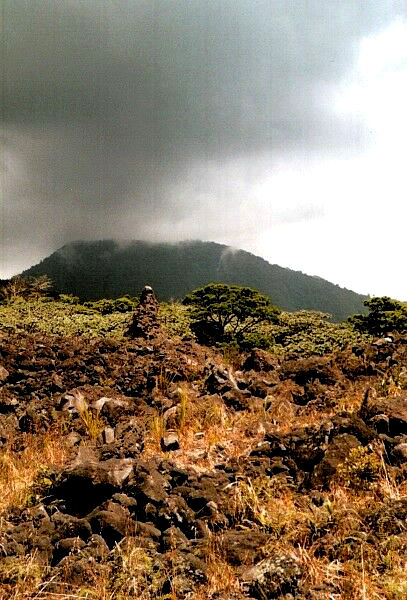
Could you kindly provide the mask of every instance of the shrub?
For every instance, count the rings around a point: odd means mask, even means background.
[[[330,321],[330,315],[316,311],[304,311],[282,313],[278,324],[270,327],[269,336],[270,343],[269,348],[278,353],[294,357],[306,357],[314,355],[323,355],[343,349],[349,344],[353,345],[370,340],[369,336],[356,330],[347,323],[334,323]]]
[[[103,315],[112,314],[116,312],[122,313],[133,312],[137,305],[137,302],[133,299],[126,297],[123,297],[115,299],[102,299],[97,301],[93,301],[85,302],[83,305]]]
[[[71,304],[69,305],[79,304],[79,297],[75,296],[71,294],[59,294],[59,302],[61,302],[65,304]]]
[[[337,481],[346,487],[356,490],[368,490],[373,486],[375,481],[379,479],[381,470],[381,461],[377,454],[362,446],[351,449],[348,456],[338,469],[336,475]]]
[[[190,326],[190,320],[187,307],[178,302],[169,302],[167,303],[160,303],[159,308],[159,318],[161,326],[166,333],[170,336],[190,337],[193,335]]]

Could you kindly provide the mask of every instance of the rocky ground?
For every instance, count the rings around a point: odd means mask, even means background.
[[[141,328],[136,339],[119,340],[45,337],[41,335],[4,335],[0,339],[0,598],[197,599],[279,599],[319,600],[383,598],[398,600],[407,597],[406,549],[407,487],[407,339],[400,337],[349,348],[332,356],[283,361],[261,350],[227,356],[187,340],[169,340],[154,325],[150,336]]]

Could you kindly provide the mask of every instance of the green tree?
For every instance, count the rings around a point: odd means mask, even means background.
[[[365,301],[364,304],[369,310],[368,315],[362,315],[358,314],[348,319],[355,329],[361,332],[377,336],[381,336],[394,331],[401,333],[407,333],[407,308],[406,304],[390,298],[386,296],[381,297],[375,297]]]
[[[0,289],[0,297],[6,302],[12,302],[19,298],[26,300],[33,299],[37,299],[48,295],[53,285],[51,279],[46,275],[39,275],[41,276],[24,278],[20,276],[16,276],[10,279],[8,283]]]
[[[245,335],[253,331],[258,324],[264,322],[277,322],[280,310],[274,306],[268,297],[251,288],[232,285],[212,283],[193,291],[183,299],[183,304],[189,307],[191,322],[191,328],[200,343],[211,345],[218,343],[234,341],[241,344]]]

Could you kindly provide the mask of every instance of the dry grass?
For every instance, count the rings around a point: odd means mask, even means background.
[[[177,415],[177,427],[179,432],[182,433],[189,423],[188,422],[191,415],[191,411],[190,394],[186,383],[178,388],[179,400]]]
[[[222,546],[222,535],[209,532],[206,547],[205,557],[207,569],[207,583],[203,586],[199,587],[193,596],[193,600],[206,600],[213,597],[217,598],[232,595],[241,591],[242,587],[235,569],[226,560]]]
[[[86,433],[93,442],[101,435],[103,431],[106,426],[106,421],[100,416],[98,412],[91,409],[87,408],[80,411],[79,416],[81,421],[84,426]]]
[[[233,516],[229,525],[235,528],[264,531],[269,535],[269,541],[262,550],[265,556],[280,552],[296,555],[303,569],[302,585],[307,589],[320,588],[329,590],[329,600],[405,600],[407,596],[407,534],[391,535],[370,525],[366,515],[383,509],[387,502],[407,498],[407,478],[400,482],[389,466],[383,444],[379,441],[370,448],[353,451],[339,469],[328,490],[324,491],[315,502],[303,492],[298,492],[288,476],[239,477],[229,488]],[[193,382],[184,382],[178,389],[177,407],[171,427],[179,434],[181,448],[170,456],[178,465],[193,468],[199,472],[212,471],[217,464],[249,454],[256,443],[262,439],[266,428],[279,434],[290,433],[300,428],[314,425],[340,411],[357,412],[363,399],[364,387],[352,384],[346,389],[339,390],[333,406],[319,408],[312,406],[299,407],[290,402],[289,389],[280,389],[280,393],[253,404],[245,410],[233,411],[218,397],[199,396]],[[45,583],[50,576],[34,555],[8,560],[0,569],[2,580],[11,582],[0,587],[0,600],[96,598],[100,600],[181,600],[182,595],[177,592],[176,575],[153,560],[146,550],[125,539],[111,554],[108,568],[97,579],[93,587],[78,586],[48,594]],[[25,449],[16,454],[9,445],[0,453],[0,514],[15,506],[25,506],[33,494],[33,484],[50,464],[63,465],[67,452],[61,443],[59,432],[42,435],[26,435]],[[196,587],[191,597],[195,600],[228,597],[242,592],[237,570],[229,564],[222,548],[222,534],[209,531],[206,556],[207,584]],[[160,442],[168,427],[163,414],[157,411],[151,419],[143,453],[145,458],[164,454]],[[164,370],[156,379],[156,394],[163,396],[176,385]],[[99,435],[92,435],[94,423],[90,420],[86,426],[92,440]],[[391,381],[385,390],[392,392],[394,387]],[[364,485],[366,474],[370,485]],[[168,582],[163,594],[163,581]]]
[[[1,560],[0,569],[0,600],[21,600],[32,597],[35,598],[41,598],[41,591],[43,587],[43,579],[46,574],[46,568],[39,562],[35,553],[22,557],[6,557]]]
[[[0,515],[12,507],[21,507],[27,504],[33,492],[33,486],[39,475],[43,475],[52,466],[61,467],[67,458],[67,449],[61,441],[60,431],[50,431],[44,434],[26,434],[25,439],[24,449],[17,453],[13,451],[11,443],[0,451]]]
[[[165,367],[161,367],[159,374],[155,378],[155,389],[156,393],[161,394],[163,397],[167,395],[174,380],[175,375],[167,370]]]

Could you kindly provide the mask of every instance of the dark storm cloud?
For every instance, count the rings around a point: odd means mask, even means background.
[[[368,133],[360,122],[334,114],[330,105],[333,92],[352,67],[361,37],[380,30],[406,9],[405,2],[335,0],[116,0],[3,0],[3,108],[5,163],[3,233],[3,251],[9,260],[14,250],[24,255],[23,263],[30,263],[28,248],[47,250],[71,239],[145,235],[149,226],[181,223],[185,214],[193,212],[196,199],[182,194],[182,181],[189,168],[245,158],[254,165],[257,155],[277,157],[287,154],[356,153],[368,142]],[[219,174],[206,185],[199,203],[216,194],[223,184]],[[239,190],[244,198],[255,176],[255,166],[247,177],[247,189]],[[211,236],[211,222],[202,224],[202,238]],[[169,191],[174,188],[180,192],[177,199]]]

